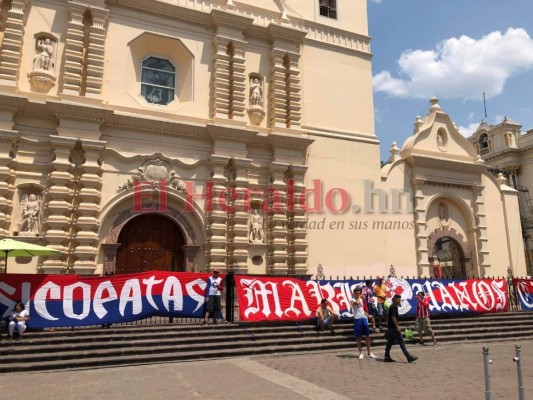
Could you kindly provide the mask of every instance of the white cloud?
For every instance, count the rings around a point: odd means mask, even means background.
[[[470,120],[474,120],[473,119],[475,115],[475,114],[474,112],[470,112],[468,115],[468,119]]]
[[[459,126],[459,131],[463,136],[467,138],[471,136],[476,130],[479,127],[480,123],[478,122],[474,122],[476,123],[470,123],[467,127]]]
[[[382,3],[383,0],[371,0],[372,2],[377,3]]]
[[[524,70],[533,68],[533,40],[524,29],[510,28],[503,34],[497,30],[477,40],[464,36],[445,40],[438,44],[434,50],[407,50],[399,57],[399,77],[393,77],[389,71],[382,71],[373,77],[374,89],[397,97],[414,98],[427,98],[436,95],[443,98],[481,99],[484,91],[487,98],[501,94],[507,79]]]

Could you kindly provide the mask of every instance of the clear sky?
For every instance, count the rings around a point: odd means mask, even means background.
[[[368,0],[369,33],[372,38],[375,121],[376,132],[381,142],[381,160],[388,160],[390,143],[395,140],[400,148],[406,138],[412,134],[414,121],[417,115],[426,116],[429,106],[428,100],[433,96],[439,97],[442,109],[449,114],[464,136],[470,136],[484,117],[483,92],[486,92],[487,122],[492,125],[501,122],[504,116],[521,124],[523,133],[533,127],[533,0]]]

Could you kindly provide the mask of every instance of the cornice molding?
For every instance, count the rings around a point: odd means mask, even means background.
[[[210,136],[213,140],[226,140],[236,142],[244,143],[248,143],[254,139],[259,132],[246,129],[237,128],[232,126],[227,126],[212,124],[207,124],[207,131]]]
[[[79,121],[87,121],[96,122],[102,124],[107,119],[113,115],[113,111],[108,109],[80,104],[69,103],[60,101],[50,100],[46,102],[47,108],[53,112],[59,119],[67,119]]]

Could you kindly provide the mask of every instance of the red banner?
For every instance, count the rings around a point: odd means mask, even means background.
[[[255,322],[260,321],[292,321],[312,318],[322,299],[326,299],[329,306],[343,317],[353,318],[350,303],[354,287],[364,285],[363,281],[350,280],[338,281],[306,281],[289,277],[283,278],[267,277],[235,276],[241,321]],[[462,313],[487,313],[507,311],[509,304],[505,279],[436,280],[409,280],[397,278],[387,278],[384,282],[387,287],[387,301],[389,305],[393,294],[401,295],[400,315],[416,315],[416,293],[423,290],[430,299],[430,310],[432,314]]]

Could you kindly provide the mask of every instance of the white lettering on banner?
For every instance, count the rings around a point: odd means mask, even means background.
[[[494,295],[490,287],[486,282],[482,281],[475,281],[472,286],[472,290],[475,297],[480,307],[487,311],[491,310],[495,308],[495,302]]]
[[[5,305],[8,307],[2,316],[2,319],[8,316],[12,309],[14,309],[16,302],[10,299],[0,292],[0,303]],[[14,294],[16,289],[13,287],[9,285],[4,282],[0,282],[0,290],[8,294],[8,295],[12,295]]]
[[[71,285],[65,286],[63,290],[63,310],[66,317],[81,320],[88,316],[90,311],[91,291],[91,286],[82,282],[78,282]],[[83,305],[81,314],[75,314],[73,305],[74,291],[78,288],[82,289],[82,303]]]
[[[183,295],[180,281],[175,277],[171,276],[166,279],[163,289],[162,296],[162,301],[167,311],[170,311],[170,307],[169,304],[172,300],[174,304],[173,311],[181,311],[183,308]]]
[[[504,281],[502,280],[498,281],[494,280],[492,282],[491,280],[491,285],[494,290],[495,294],[497,295],[498,299],[496,306],[496,310],[502,310],[507,308],[507,302],[508,302],[506,293],[505,292],[506,285]]]
[[[447,287],[437,282],[440,289],[441,297],[442,299],[441,310],[446,312],[451,311],[455,311],[459,309],[460,307],[455,301],[454,297],[449,293],[449,287]],[[453,287],[453,283],[451,286]]]
[[[108,313],[103,304],[112,301],[119,299],[112,283],[108,280],[100,283],[97,288],[94,295],[94,304],[93,302],[94,311],[98,318],[101,319],[105,317]],[[102,297],[104,291],[107,291],[108,297],[104,298]]]
[[[34,304],[35,310],[42,318],[53,321],[58,320],[58,318],[50,315],[47,309],[46,304],[47,299],[54,300],[61,300],[61,288],[57,285],[52,282],[48,282],[38,288],[34,296]]]
[[[204,280],[200,279],[195,280],[190,282],[186,284],[186,289],[187,293],[193,300],[197,302],[197,306],[193,312],[196,312],[199,308],[203,306],[205,302],[205,292],[207,284]],[[202,293],[198,293],[195,291],[195,287],[199,287]]]
[[[152,307],[156,310],[158,310],[158,308],[153,299],[152,292],[152,288],[154,285],[162,283],[164,281],[161,279],[155,279],[155,276],[151,276],[151,277],[143,279],[143,285],[147,286],[146,287],[146,290],[145,295],[147,300]]]
[[[455,293],[459,302],[459,308],[461,311],[476,310],[478,305],[472,301],[468,287],[469,281],[465,282],[455,282],[449,285],[449,288],[454,290],[454,294]]]
[[[341,289],[335,297],[338,302],[338,305],[334,303],[333,308],[337,313],[340,309],[344,309],[348,310],[347,316],[353,317],[352,309],[350,301],[352,297],[353,289],[358,286],[360,286],[359,284],[355,284],[351,286],[348,282],[339,282],[334,284],[334,287],[338,287]]]
[[[280,304],[278,291],[275,283],[271,282],[263,282],[259,280],[251,279],[241,279],[244,293],[248,303],[244,313],[245,317],[261,312],[268,318],[271,313],[269,301],[269,295],[272,295],[273,301],[274,299],[275,309],[274,314],[280,318],[283,314]]]
[[[124,316],[124,313],[127,303],[132,302],[132,315],[136,315],[142,313],[142,300],[140,284],[138,279],[130,279],[125,282],[122,289],[120,296],[119,311],[122,316]]]
[[[321,287],[319,281],[308,280],[307,282],[306,280],[306,286],[309,287],[309,293],[312,298],[317,302],[315,303],[320,303],[320,302],[322,298],[321,291]]]
[[[291,287],[291,300],[290,307],[284,311],[286,316],[292,313],[297,316],[299,316],[303,310],[304,315],[308,316],[312,315],[304,295],[297,281],[285,281],[281,284],[285,287]],[[296,302],[300,302],[302,311],[295,306]]]

